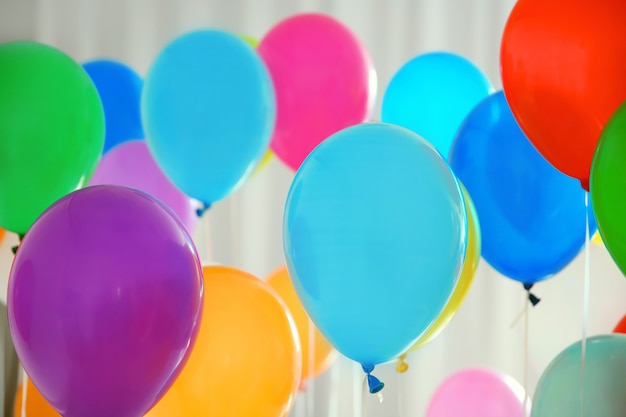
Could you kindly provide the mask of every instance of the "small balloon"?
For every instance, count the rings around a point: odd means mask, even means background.
[[[0,66],[2,73],[0,80],[0,163],[0,227],[19,234],[25,233],[41,213],[61,197],[87,184],[96,166],[103,148],[104,134],[104,118],[102,106],[98,93],[91,80],[81,66],[64,53],[52,47],[34,42],[20,41],[0,44]]]
[[[105,154],[117,145],[129,140],[144,138],[143,130],[140,113],[140,103],[143,80],[132,68],[120,62],[102,59],[85,62],[83,66],[97,88],[103,106],[105,117],[105,136],[103,154]]]
[[[586,222],[588,217],[590,235],[595,232],[596,226],[591,207],[586,207],[585,191],[580,188],[578,181],[561,173],[543,158],[526,137],[513,117],[503,93],[499,92],[485,99],[470,113],[458,133],[452,148],[449,159],[454,172],[467,189],[472,198],[480,221],[482,240],[482,257],[503,275],[526,284],[531,284],[549,278],[570,263],[584,247],[586,238]]]
[[[490,81],[473,63],[461,56],[446,52],[433,52],[417,56],[405,64],[394,74],[385,92],[382,103],[382,121],[399,125],[412,130],[433,144],[446,159],[457,131],[465,118],[476,105],[490,94],[492,89]]]
[[[320,14],[311,13],[292,16],[278,23],[262,38],[258,48],[259,53],[268,67],[276,90],[277,102],[277,118],[275,130],[271,142],[271,148],[278,158],[293,170],[297,169],[305,158],[315,147],[329,136],[346,127],[366,121],[372,111],[376,92],[376,76],[369,56],[363,45],[350,29],[332,17]]]
[[[146,417],[170,417],[174,416],[197,417],[282,417],[287,415],[292,407],[300,378],[301,364],[301,353],[296,327],[286,306],[275,294],[271,287],[258,278],[234,268],[219,266],[211,266],[203,268],[206,292],[199,334],[193,351],[185,368],[172,387]]]
[[[611,334],[591,337],[586,340],[583,360],[581,341],[577,342],[558,354],[544,371],[540,378],[535,391],[531,417],[565,417],[580,416],[609,417],[626,415],[626,405],[624,398],[626,391],[623,380],[626,370],[626,334]],[[582,366],[584,363],[584,375]]]
[[[64,417],[136,417],[144,415],[167,390],[182,369],[195,342],[202,306],[203,288],[201,267],[193,242],[178,218],[158,200],[138,190],[117,186],[104,185],[84,188],[62,198],[44,212],[22,240],[10,273],[7,302],[9,326],[17,354],[26,372],[49,403]]]
[[[525,411],[524,404],[526,395],[523,387],[511,377],[494,370],[483,368],[471,368],[462,370],[448,377],[437,389],[428,406],[426,417],[526,417],[530,406],[530,401],[526,400],[527,408]]]
[[[250,175],[267,150],[274,126],[276,106],[273,85],[266,67],[258,54],[245,40],[229,33],[217,30],[199,30],[182,35],[166,46],[155,59],[146,76],[142,98],[142,117],[149,147],[156,161],[170,179],[186,194],[207,206],[228,196],[241,186]]]
[[[196,204],[173,184],[160,169],[154,160],[144,140],[132,140],[120,144],[108,152],[101,160],[91,180],[90,185],[106,184],[119,185],[135,188],[154,196],[175,212],[185,225],[189,232],[193,232],[197,221]]]

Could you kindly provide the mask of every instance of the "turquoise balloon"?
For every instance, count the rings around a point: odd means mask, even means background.
[[[392,78],[385,92],[382,103],[382,121],[403,126],[412,130],[431,142],[446,159],[458,129],[465,118],[477,104],[490,94],[492,87],[486,76],[471,62],[462,56],[445,52],[434,52],[417,56],[402,66]]]
[[[538,383],[535,393],[531,417],[570,417],[574,416],[595,417],[607,417],[626,416],[626,335],[618,334],[611,334],[587,338],[584,365],[584,386],[581,382],[582,374],[581,365],[582,361],[581,342],[577,342],[560,353],[545,370]],[[581,385],[583,395],[581,400]]]
[[[344,355],[362,364],[366,369],[395,358],[407,350],[441,313],[457,281],[466,250],[467,218],[458,183],[449,166],[432,145],[414,133],[401,127],[382,123],[370,123],[349,127],[331,136],[314,149],[296,173],[287,198],[284,216],[284,247],[288,268],[298,295],[312,320],[332,344]]]
[[[230,195],[245,181],[268,147],[275,121],[275,96],[270,76],[263,62],[254,49],[244,39],[220,30],[199,30],[181,36],[165,47],[155,59],[145,79],[142,97],[142,117],[148,145],[155,159],[168,177],[186,194],[208,205]]]

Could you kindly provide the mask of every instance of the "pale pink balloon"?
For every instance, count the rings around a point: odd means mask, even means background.
[[[437,389],[428,406],[426,417],[524,417],[528,415],[524,410],[524,400],[525,392],[522,386],[511,377],[494,370],[479,368],[471,368],[457,372],[445,380]],[[525,406],[530,410],[530,399]]]
[[[359,39],[344,25],[331,17],[319,14],[300,14],[284,20],[271,29],[259,44],[258,51],[268,67],[275,87],[277,102],[277,118],[274,135],[270,146],[279,159],[295,171],[315,147],[329,136],[346,127],[366,121],[371,113],[376,93],[376,75],[369,56]]]
[[[90,185],[108,184],[125,186],[135,188],[150,194],[160,200],[178,215],[190,233],[193,232],[197,220],[196,207],[196,202],[187,196],[174,185],[166,176],[156,163],[151,154],[144,140],[131,140],[114,147],[103,156],[91,180]]]

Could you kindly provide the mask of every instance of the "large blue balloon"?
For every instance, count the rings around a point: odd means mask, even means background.
[[[595,232],[596,227],[591,208],[587,210],[585,204],[585,192],[578,181],[563,174],[544,159],[528,140],[516,122],[501,91],[482,101],[470,114],[459,131],[450,155],[450,163],[459,180],[465,185],[474,202],[481,226],[483,258],[497,270],[512,279],[531,284],[549,277],[559,271],[572,261],[585,244],[586,214],[590,219],[590,235]]]
[[[445,52],[434,52],[417,56],[401,67],[391,80],[385,92],[382,103],[382,121],[400,125],[410,129],[419,134],[434,145],[446,158],[458,129],[469,112],[482,100],[490,94],[492,87],[485,75],[470,61],[458,55]]]
[[[270,76],[263,62],[254,49],[239,37],[219,30],[200,30],[183,35],[172,42],[157,56],[146,77],[142,101],[142,113],[148,144],[157,162],[173,182],[186,194],[206,204],[215,202],[231,194],[249,175],[268,147],[275,120],[275,96]]]
[[[531,417],[607,417],[626,416],[626,385],[623,380],[626,373],[626,335],[620,334],[593,336],[586,341],[583,369],[582,342],[577,342],[560,353],[545,370],[538,382],[533,400]]]
[[[438,316],[446,303],[457,281],[466,250],[467,220],[459,186],[447,163],[429,143],[409,130],[389,124],[373,123],[353,126],[336,133],[318,146],[307,158],[296,173],[287,198],[284,219],[284,245],[289,271],[300,299],[315,324],[334,346],[346,356],[368,367],[391,360],[407,350]]]
[[[84,63],[83,67],[90,77],[97,89],[101,99],[105,115],[105,139],[103,154],[107,153],[110,149],[119,144],[131,140],[144,139],[144,134],[140,114],[140,102],[143,82],[141,78],[133,69],[122,63],[111,60],[95,60]]]

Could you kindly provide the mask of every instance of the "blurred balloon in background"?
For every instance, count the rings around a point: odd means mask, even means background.
[[[268,277],[267,282],[276,292],[285,303],[294,319],[297,329],[300,341],[300,345],[302,350],[302,373],[301,378],[302,382],[315,377],[325,371],[333,364],[337,357],[337,352],[320,332],[311,321],[300,301],[298,297],[286,267],[281,267],[275,271]]]
[[[583,360],[582,345],[580,341],[563,350],[546,368],[540,378],[535,391],[531,417],[561,417],[582,416],[609,417],[626,415],[626,387],[623,382],[626,371],[626,335],[620,334],[592,336],[586,340]],[[584,374],[582,367],[584,362]]]
[[[289,272],[299,297],[312,320],[338,351],[363,365],[367,373],[375,365],[394,359],[408,349],[430,326],[440,314],[453,290],[461,270],[467,244],[467,220],[459,186],[449,166],[433,146],[410,130],[389,124],[367,123],[342,130],[319,145],[302,164],[293,181],[286,202],[284,220],[284,246]]]
[[[87,184],[96,166],[102,151],[104,136],[104,119],[102,105],[97,91],[89,77],[81,66],[64,53],[52,47],[37,42],[19,42],[0,44],[0,66],[2,73],[0,80],[0,171],[0,227],[21,234],[25,233],[44,210],[61,197]]]
[[[27,384],[25,411],[27,417],[62,417],[46,400],[36,388],[30,379],[28,379]],[[14,402],[13,417],[21,417],[23,413],[21,413],[23,402],[23,382],[18,385]]]
[[[506,23],[501,42],[500,65],[504,92],[515,118],[531,142],[548,161],[564,173],[580,180],[583,187],[588,190],[591,165],[597,142],[604,125],[626,96],[626,59],[626,40],[623,23],[626,18],[626,3],[622,0],[606,0],[595,3],[584,0],[520,0],[515,5]]]
[[[268,148],[275,121],[275,97],[270,75],[258,54],[246,41],[232,34],[217,30],[199,30],[181,35],[165,47],[154,60],[145,79],[142,101],[142,117],[149,147],[156,161],[170,179],[187,195],[198,200],[207,206],[230,195],[247,179]]]
[[[457,372],[448,377],[437,389],[428,406],[426,417],[524,417],[528,415],[524,408],[525,390],[518,382],[511,377],[495,370],[483,368],[468,368]],[[528,411],[530,408],[530,401],[526,401]]]
[[[626,272],[626,220],[624,216],[626,209],[626,164],[626,100],[614,114],[604,128],[600,137],[593,161],[591,173],[591,197],[601,237],[610,254],[622,272]]]
[[[461,56],[446,52],[433,52],[417,56],[405,64],[395,73],[386,89],[382,103],[382,121],[399,125],[412,130],[433,144],[446,159],[458,129],[469,112],[481,101],[490,94],[492,88],[489,80],[473,63]]]
[[[202,270],[193,242],[178,218],[159,201],[144,192],[120,186],[102,185],[78,190],[59,200],[40,217],[21,242],[10,274],[7,305],[10,330],[17,354],[26,372],[43,396],[63,417],[135,417],[143,415],[165,393],[184,365],[196,338],[202,306],[203,291]]]
[[[329,136],[346,127],[367,121],[373,108],[376,91],[376,75],[367,51],[350,29],[330,16],[310,13],[292,16],[278,23],[262,38],[257,49],[270,70],[277,97],[277,122],[270,146],[279,159],[295,171],[309,153],[321,142]]]
[[[172,387],[146,417],[170,417],[174,416],[197,417],[282,417],[287,415],[293,404],[300,378],[301,364],[301,352],[296,328],[287,307],[276,295],[269,285],[254,276],[234,268],[219,266],[203,267],[206,293],[198,338],[187,365]]]
[[[481,233],[475,208],[473,203],[469,194],[463,185],[459,184],[462,192],[467,218],[468,231],[467,238],[467,248],[461,273],[450,298],[442,311],[435,321],[428,329],[413,345],[409,351],[417,350],[436,338],[445,328],[455,315],[462,304],[470,288],[481,257]]]
[[[105,138],[103,151],[104,155],[115,146],[129,140],[144,138],[140,112],[140,101],[143,82],[140,76],[131,68],[123,63],[106,59],[100,59],[84,63],[83,67],[90,77],[97,88],[104,109],[105,119]]]
[[[122,143],[103,156],[91,180],[90,185],[106,184],[119,185],[135,188],[145,192],[158,199],[175,212],[185,225],[189,232],[193,232],[197,221],[196,209],[194,201],[177,188],[165,175],[158,166],[150,153],[145,141],[134,140]]]
[[[528,140],[513,117],[502,92],[498,92],[481,102],[470,114],[460,129],[450,154],[450,163],[455,173],[471,195],[480,221],[482,240],[482,257],[493,267],[505,276],[526,284],[531,284],[549,277],[561,270],[573,260],[584,246],[586,235],[586,216],[589,216],[590,235],[594,234],[596,228],[591,207],[585,207],[585,192],[576,180],[560,172],[544,159]]]

